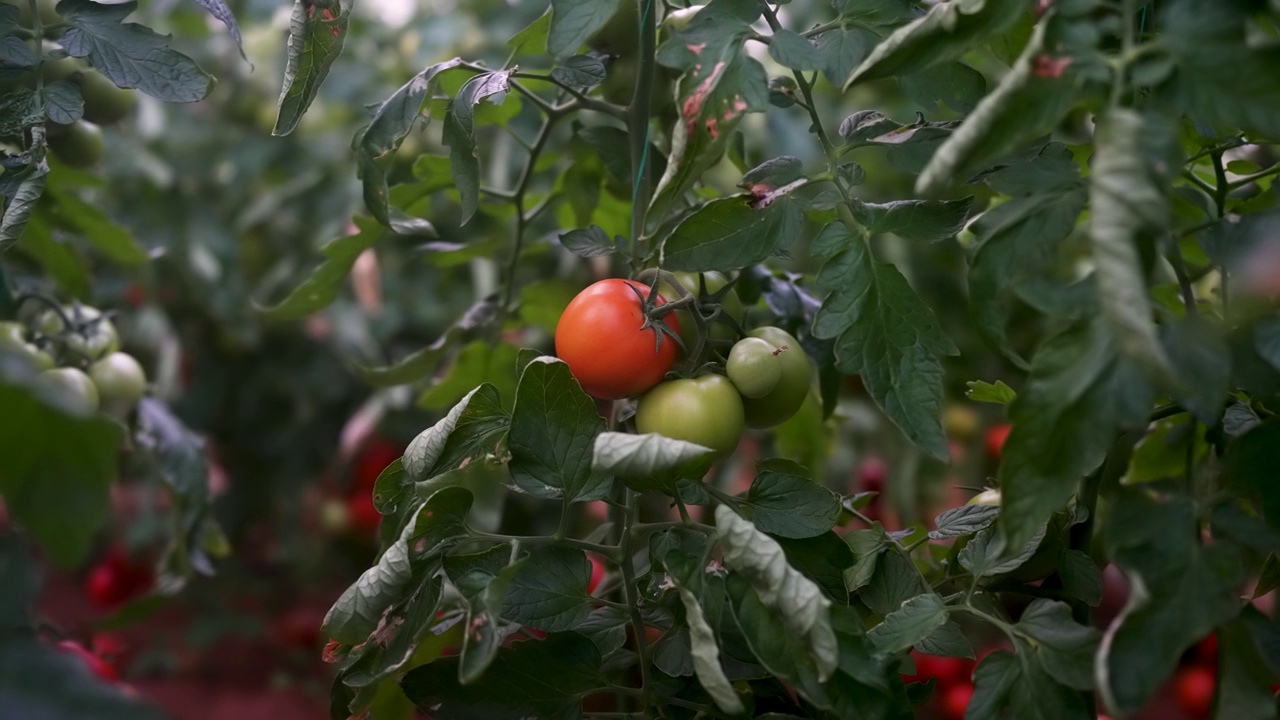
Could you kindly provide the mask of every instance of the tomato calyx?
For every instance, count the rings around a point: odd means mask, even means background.
[[[660,296],[658,292],[658,276],[655,275],[647,294],[642,292],[635,285],[627,285],[637,297],[641,304],[641,309],[645,319],[640,328],[641,331],[651,329],[655,331],[655,353],[661,353],[664,337],[669,337],[683,350],[687,350],[678,332],[669,327],[663,319],[669,314],[684,307],[687,303],[685,298],[672,302],[665,302],[660,305],[656,302]]]
[[[724,309],[723,304],[729,293],[735,292],[736,278],[731,279],[713,292],[709,291],[705,275],[698,273],[698,288],[696,294],[671,272],[657,268],[648,268],[637,274],[636,280],[650,285],[651,297],[664,285],[674,289],[679,294],[678,298],[670,299],[651,314],[646,305],[646,317],[651,318],[644,327],[672,312],[685,311],[695,327],[696,344],[690,349],[684,339],[676,337],[677,342],[691,362],[697,364],[706,353],[707,348],[713,343],[711,329],[715,323],[727,325],[738,339],[746,333],[736,318]]]

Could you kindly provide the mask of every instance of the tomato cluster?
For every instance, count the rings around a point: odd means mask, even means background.
[[[133,90],[119,87],[107,77],[78,59],[67,56],[56,40],[66,26],[56,7],[56,0],[37,0],[37,13],[44,40],[41,46],[45,53],[38,71],[42,85],[48,87],[60,83],[72,86],[83,100],[83,116],[71,124],[62,124],[48,121],[45,126],[48,147],[57,158],[71,167],[84,168],[93,166],[101,160],[105,147],[101,126],[119,123],[133,112],[136,102]],[[5,0],[19,8],[18,25],[33,33],[36,25],[28,0]],[[9,92],[20,84],[33,90],[37,87],[35,72],[28,73],[0,86],[0,92]],[[34,41],[28,40],[28,45],[34,50]]]
[[[103,411],[122,420],[131,412],[146,392],[146,374],[134,356],[119,351],[119,336],[109,316],[93,307],[75,303],[61,307],[51,307],[31,318],[29,322],[0,321],[0,348],[25,357],[39,372],[36,382],[37,386],[84,412]]]
[[[596,398],[610,400],[636,397],[635,426],[639,433],[653,433],[706,446],[722,457],[735,450],[744,428],[770,428],[794,416],[808,396],[812,380],[810,363],[795,337],[780,328],[767,326],[740,333],[743,307],[728,279],[714,272],[701,276],[664,273],[657,292],[640,282],[618,279],[601,280],[585,289],[569,303],[556,328],[555,349],[585,391]],[[682,376],[665,380],[680,359]],[[670,301],[663,291],[680,298]]]

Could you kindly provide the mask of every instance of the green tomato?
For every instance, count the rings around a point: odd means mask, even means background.
[[[684,309],[675,313],[680,325],[680,336],[687,349],[692,350],[697,342],[697,327],[690,310]],[[730,316],[741,324],[744,314],[744,309],[735,289],[731,289],[720,301],[721,312]],[[711,340],[729,343],[738,339],[736,333],[730,325],[724,322],[715,321],[710,326]],[[713,295],[728,284],[729,280],[720,272],[710,271],[703,274],[705,279],[707,294]],[[698,273],[686,272],[673,272],[674,277],[687,289],[696,296],[700,291]],[[680,299],[680,293],[668,283],[661,283],[658,291],[669,303]]]
[[[105,149],[105,141],[101,131],[97,125],[81,120],[69,126],[65,132],[55,135],[51,134],[48,142],[49,148],[57,158],[70,167],[81,169],[86,169],[94,166],[100,161]]]
[[[726,365],[726,374],[741,394],[747,398],[762,398],[778,386],[782,373],[782,366],[775,347],[766,340],[756,337],[747,337],[735,343],[729,354]]]
[[[79,75],[79,79],[74,81],[80,88],[84,101],[84,119],[95,124],[115,124],[129,116],[133,110],[136,102],[133,89],[121,88],[96,70],[86,69]]]
[[[778,351],[776,356],[781,366],[781,376],[776,386],[761,398],[744,398],[745,419],[748,426],[754,428],[768,428],[778,425],[793,416],[804,403],[811,387],[812,373],[808,359],[798,341],[784,330],[770,325],[751,330],[747,335],[768,341]]]
[[[131,355],[120,352],[112,352],[91,365],[88,375],[97,388],[103,408],[109,413],[119,416],[127,415],[134,408],[145,393],[146,387],[145,373],[139,363]]]
[[[742,399],[732,383],[725,376],[710,374],[691,379],[680,379],[663,382],[647,392],[638,400],[635,418],[637,430],[641,433],[656,433],[669,438],[695,443],[713,449],[720,458],[727,455],[736,448],[744,428],[744,415]]]
[[[100,405],[99,393],[95,385],[83,371],[68,366],[44,371],[37,376],[36,385],[57,396],[63,398],[65,402],[75,409],[85,414],[96,411]]]
[[[64,338],[66,349],[74,356],[94,361],[117,350],[119,346],[118,334],[114,325],[109,318],[104,317],[101,311],[90,306],[65,305],[62,310],[73,325],[70,329],[65,328],[62,318],[51,310],[46,311],[40,316],[37,326],[42,334],[52,336],[60,335]]]
[[[994,488],[989,488],[984,490],[966,502],[966,505],[1000,506],[1001,502],[1001,490]]]
[[[52,356],[27,340],[25,328],[20,322],[5,321],[0,323],[0,347],[7,348],[27,358],[35,367],[37,371],[49,370],[56,365]]]

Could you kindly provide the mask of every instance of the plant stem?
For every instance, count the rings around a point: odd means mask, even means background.
[[[624,121],[628,118],[626,108],[584,94],[576,88],[564,84],[547,74],[518,71],[512,74],[512,78],[518,78],[550,82],[573,97],[582,108],[606,114]],[[517,90],[525,92],[532,92],[518,86]]]
[[[646,224],[647,211],[652,197],[652,190],[649,179],[648,154],[652,91],[656,62],[656,20],[653,12],[654,0],[623,0],[638,2],[639,24],[638,69],[634,91],[627,115],[627,128],[630,147],[631,171],[634,184],[631,224],[631,258],[633,269],[639,266],[641,242]]]
[[[1194,290],[1191,284],[1186,264],[1180,250],[1178,237],[1169,237],[1170,245],[1169,260],[1179,284],[1180,291],[1188,316],[1198,315],[1198,310]]]
[[[1230,189],[1235,189],[1256,181],[1273,175],[1280,174],[1280,163],[1277,164],[1253,174],[1244,176],[1228,184]]]
[[[505,543],[514,542],[529,546],[540,545],[559,545],[578,549],[599,554],[618,563],[619,546],[599,544],[573,538],[559,538],[552,536],[516,536],[497,533],[490,533],[474,530],[469,530],[470,536],[479,539],[496,541]]]
[[[647,710],[652,705],[648,644],[644,621],[640,613],[635,587],[635,574],[633,554],[631,549],[632,537],[631,529],[638,521],[639,508],[636,502],[636,493],[629,488],[624,490],[626,498],[620,547],[620,566],[623,576],[623,589],[625,601],[630,610],[631,622],[637,645],[641,677],[640,697],[642,710]]]
[[[552,111],[545,119],[530,149],[528,157],[515,187],[511,193],[511,199],[515,207],[516,220],[511,251],[506,267],[501,307],[503,312],[508,312],[516,284],[515,276],[519,263],[524,237],[528,222],[525,216],[524,202],[526,193],[538,159],[549,138],[554,127],[563,114]]]
[[[1231,191],[1225,175],[1225,169],[1222,159],[1222,151],[1211,153],[1217,187],[1213,196],[1216,206],[1218,218],[1225,217],[1227,195]],[[1220,269],[1221,280],[1220,289],[1224,317],[1229,317],[1229,274],[1226,266],[1222,265]]]

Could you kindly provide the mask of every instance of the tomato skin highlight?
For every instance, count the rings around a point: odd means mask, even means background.
[[[657,349],[657,328],[641,329],[645,319],[637,290],[647,298],[650,289],[641,283],[619,279],[606,279],[588,286],[571,301],[560,318],[555,335],[556,354],[564,361],[587,394],[599,399],[616,400],[641,394],[659,383],[675,361],[678,345],[672,337],[665,337]],[[669,329],[678,334],[681,327],[673,312],[662,319]],[[654,302],[662,306],[667,301],[659,294]]]
[[[744,428],[744,415],[742,399],[731,382],[725,376],[710,374],[692,379],[678,379],[662,383],[641,397],[637,405],[635,419],[637,431],[641,433],[655,433],[670,438],[695,443],[713,449],[718,457],[724,457],[736,449]]]

